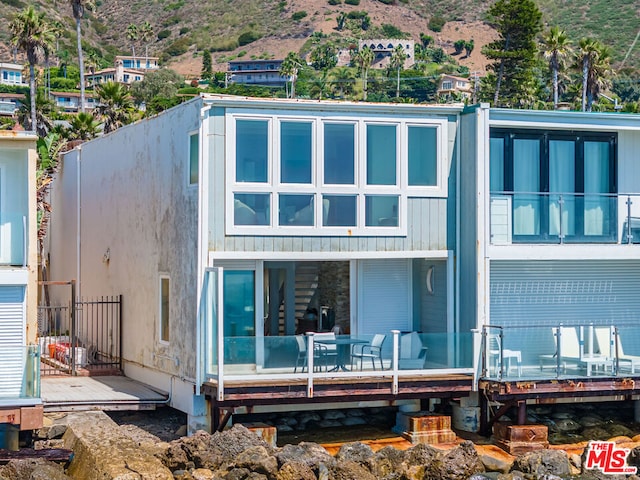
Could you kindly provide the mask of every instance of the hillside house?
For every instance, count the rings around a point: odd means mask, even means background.
[[[53,101],[56,107],[65,112],[80,112],[80,98],[81,94],[78,92],[61,92],[51,91],[50,94]],[[94,97],[91,93],[85,94],[85,110],[92,110],[98,105],[98,99]]]
[[[0,84],[10,85],[15,86],[26,86],[28,85],[24,80],[22,73],[23,65],[19,64],[10,63],[4,62],[0,62]]]
[[[406,59],[403,68],[405,69],[411,67],[415,62],[415,41],[406,39],[368,39],[366,40],[359,40],[358,47],[360,50],[367,47],[374,52],[374,59],[372,63],[372,68],[388,68],[391,56],[396,46],[401,45],[406,55]]]
[[[283,60],[236,60],[228,63],[227,79],[230,83],[247,84],[271,86],[282,86],[286,83],[286,78],[280,75],[280,70]]]
[[[474,86],[471,79],[450,75],[445,75],[447,74],[441,76],[438,83],[437,95],[441,97],[444,96],[449,96],[454,98],[465,99],[471,98]]]
[[[0,354],[0,427],[3,431],[3,437],[8,443],[0,448],[10,448],[17,445],[18,431],[41,428],[43,420],[43,411],[40,398],[39,363],[39,353],[36,345],[37,321],[37,237],[35,185],[36,181],[36,136],[28,132],[0,131]]]

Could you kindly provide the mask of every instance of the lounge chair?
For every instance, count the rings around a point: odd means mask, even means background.
[[[608,366],[612,368],[613,362],[612,357],[599,353],[585,353],[584,348],[584,341],[581,327],[581,334],[579,340],[576,327],[554,327],[553,330],[556,346],[556,353],[550,355],[548,354],[539,356],[541,370],[551,360],[555,366],[559,360],[565,373],[569,363],[579,367],[585,367],[587,376],[591,376],[594,368],[601,366],[605,368]],[[561,338],[558,342],[558,336]]]
[[[614,327],[596,327],[594,330],[595,335],[601,354],[607,356],[615,362],[616,356],[616,344],[617,342],[617,353],[619,364],[618,362],[619,367],[629,367],[632,373],[634,375],[636,366],[640,366],[640,356],[625,354],[622,345],[621,336],[619,332],[616,332]],[[614,343],[614,338],[616,342]]]
[[[489,363],[495,365],[494,371],[497,373],[508,376],[512,366],[512,360],[515,360],[519,378],[522,374],[522,356],[520,350],[502,349],[500,336],[495,334],[488,337],[489,343]]]

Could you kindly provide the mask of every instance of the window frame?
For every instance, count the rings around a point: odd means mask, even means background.
[[[226,111],[225,133],[226,137],[225,208],[225,234],[231,235],[274,236],[406,236],[408,227],[408,198],[415,197],[446,198],[448,194],[447,175],[448,165],[448,117],[440,116],[422,118],[417,116],[406,118],[399,116],[380,114],[368,114],[360,115],[303,111],[275,111],[267,113],[261,110],[230,109]],[[267,154],[268,162],[267,183],[236,182],[236,124],[237,120],[262,120],[268,122],[267,134],[268,138]],[[281,122],[296,122],[311,123],[312,145],[312,182],[308,184],[288,184],[280,182]],[[324,180],[324,128],[325,124],[350,124],[354,126],[354,184],[327,184]],[[396,185],[366,185],[366,138],[368,124],[396,126]],[[436,129],[435,157],[437,162],[436,185],[431,186],[408,185],[408,126],[430,127]],[[279,226],[278,194],[314,194],[314,226]],[[270,194],[270,212],[268,225],[234,225],[234,197],[235,193]],[[356,227],[323,226],[323,201],[324,195],[357,195]],[[365,226],[365,197],[373,195],[398,195],[398,226]]]
[[[169,345],[171,338],[171,286],[170,275],[161,272],[158,277],[158,340],[161,345]],[[166,331],[163,325],[164,318],[163,297],[163,282],[167,281],[167,299],[166,322]],[[166,340],[164,335],[166,332]]]
[[[202,149],[201,144],[200,134],[199,130],[193,130],[188,132],[187,151],[187,170],[186,174],[187,178],[187,187],[197,187],[200,181],[200,171],[201,155],[200,153]],[[195,176],[196,174],[196,180],[194,183],[192,180],[192,167],[191,163],[192,143],[192,139],[194,136],[197,137],[197,144],[198,150],[197,154]]]
[[[563,232],[564,241],[568,243],[587,243],[610,242],[612,239],[611,235],[587,235],[577,229],[584,227],[583,205],[584,193],[584,143],[589,142],[607,142],[609,146],[609,195],[618,194],[618,136],[617,132],[539,129],[490,128],[490,139],[497,138],[503,139],[503,190],[497,191],[490,190],[489,194],[514,195],[514,157],[513,144],[516,139],[536,140],[540,143],[539,164],[539,178],[540,210],[540,233],[533,235],[513,235],[513,243],[557,243],[558,235],[550,233],[549,203],[552,194],[574,193],[576,201],[574,213],[575,229],[574,235]],[[573,141],[575,150],[574,163],[574,192],[550,192],[550,150],[549,146],[551,141]],[[617,220],[617,204],[613,202],[616,209],[611,216],[609,230],[615,234],[617,229],[614,224]]]

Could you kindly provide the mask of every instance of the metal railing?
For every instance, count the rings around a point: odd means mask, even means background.
[[[640,376],[640,326],[628,324],[615,324],[603,322],[599,324],[562,324],[551,326],[507,327],[490,325],[482,327],[479,364],[480,370],[480,378],[499,381],[508,380],[537,380],[554,379]]]
[[[499,192],[495,191],[491,193],[490,218],[491,244],[530,243],[616,243],[623,244],[640,243],[640,194],[619,193],[607,194],[602,193],[542,192]]]
[[[271,380],[305,380],[307,384],[307,397],[313,397],[314,383],[319,380],[334,379],[375,378],[377,382],[388,382],[391,393],[397,394],[399,379],[404,376],[425,376],[439,374],[472,372],[472,355],[465,355],[472,349],[472,334],[430,334],[393,330],[385,334],[385,339],[380,350],[371,347],[374,335],[353,336],[339,335],[328,339],[320,334],[310,332],[305,335],[261,337],[225,337],[220,343],[221,356],[209,351],[213,357],[207,363],[205,378],[216,380],[219,398],[224,398],[224,385],[226,381],[249,380],[257,382]],[[362,358],[356,354],[363,352],[367,354]]]

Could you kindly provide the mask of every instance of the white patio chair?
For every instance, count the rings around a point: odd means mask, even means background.
[[[619,366],[629,367],[632,373],[634,375],[636,366],[640,366],[640,356],[625,354],[623,350],[620,332],[616,335],[613,327],[595,327],[594,332],[598,346],[602,355],[605,355],[615,361],[616,353],[615,346],[617,342],[617,351],[619,363]]]
[[[370,344],[356,344],[353,346],[353,350],[351,354],[351,365],[353,370],[354,363],[358,360],[360,361],[360,370],[363,370],[363,359],[371,359],[373,370],[376,370],[375,360],[379,360],[380,364],[380,369],[384,370],[382,355],[382,345],[387,335],[381,334],[376,334],[373,338]]]
[[[325,371],[329,371],[329,366],[335,367],[337,360],[338,349],[336,344],[324,344],[320,342],[323,340],[336,341],[336,335],[332,331],[327,333],[314,333],[314,361],[318,360],[316,366],[320,371],[324,367]]]
[[[522,356],[520,350],[502,349],[501,346],[501,340],[500,335],[489,335],[489,359],[495,361],[495,371],[508,376],[512,366],[512,360],[515,360],[519,378],[522,374]]]

